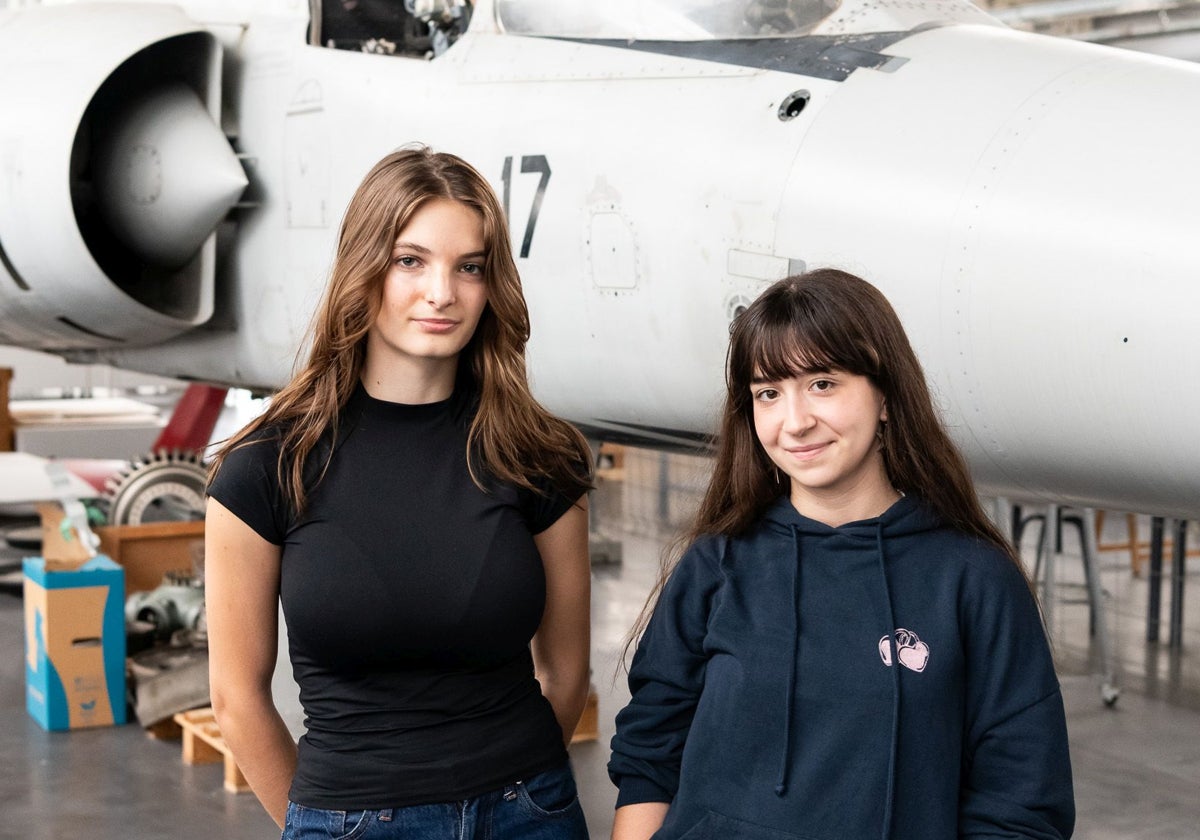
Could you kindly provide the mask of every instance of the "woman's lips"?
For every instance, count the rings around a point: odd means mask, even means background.
[[[798,460],[811,460],[815,458],[825,451],[829,445],[828,443],[820,443],[794,447],[789,447],[785,450]]]
[[[451,319],[414,319],[417,324],[422,330],[432,333],[446,333],[451,331],[458,326],[459,321]]]

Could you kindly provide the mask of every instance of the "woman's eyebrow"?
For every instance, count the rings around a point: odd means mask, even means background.
[[[425,254],[430,254],[433,252],[428,248],[416,243],[400,241],[396,241],[393,246],[393,250],[410,250]]]

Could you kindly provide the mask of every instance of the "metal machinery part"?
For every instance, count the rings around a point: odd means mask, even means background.
[[[160,643],[132,655],[128,661],[134,709],[138,722],[147,727],[169,719],[176,713],[210,704],[208,669],[207,638],[202,630],[181,629],[173,632],[168,643]],[[202,598],[202,590],[196,588],[196,597]],[[202,625],[203,607],[202,601],[199,606]],[[153,595],[153,593],[136,593],[136,595]]]
[[[204,490],[206,482],[206,469],[198,452],[158,451],[135,459],[107,482],[105,497],[109,503],[109,523],[113,525],[136,525],[160,522],[193,520],[201,517],[204,509]]]
[[[135,592],[128,597],[125,607],[126,622],[144,621],[154,626],[156,636],[166,638],[177,630],[205,630],[204,592],[202,581],[186,573],[167,572],[163,584],[151,591]]]

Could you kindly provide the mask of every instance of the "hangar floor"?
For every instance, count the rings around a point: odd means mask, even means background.
[[[1180,840],[1196,838],[1200,817],[1200,679],[1200,586],[1191,578],[1185,597],[1194,603],[1186,622],[1182,652],[1171,654],[1165,641],[1169,593],[1164,591],[1162,644],[1145,644],[1147,578],[1132,576],[1128,551],[1111,550],[1101,553],[1101,576],[1113,630],[1121,696],[1113,709],[1101,704],[1098,678],[1090,674],[1087,606],[1076,602],[1082,580],[1081,565],[1069,545],[1058,565],[1058,585],[1052,629],[1067,704],[1079,816],[1076,837],[1082,840]],[[44,733],[24,711],[22,608],[16,564],[21,554],[0,543],[0,648],[8,652],[0,661],[0,748],[5,770],[0,777],[0,839],[55,840],[86,837],[98,840],[171,838],[175,840],[267,838],[279,835],[251,796],[224,793],[220,765],[183,766],[178,743],[150,740],[136,725],[62,733]],[[594,682],[600,694],[600,740],[573,746],[572,756],[593,838],[608,838],[614,793],[604,770],[613,716],[628,698],[622,680],[613,678],[623,636],[634,619],[655,576],[660,549],[690,509],[705,472],[705,459],[627,449],[621,468],[602,480],[593,502],[598,532],[621,542],[623,563],[595,566],[593,592]],[[1105,540],[1123,539],[1124,517],[1112,517],[1105,525]],[[23,521],[0,520],[0,530]]]

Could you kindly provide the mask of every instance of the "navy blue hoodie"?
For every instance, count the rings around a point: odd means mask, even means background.
[[[618,716],[608,773],[620,789],[618,805],[651,801],[672,803],[656,840],[785,840],[956,840],[960,838],[1068,838],[1073,831],[1074,803],[1063,703],[1035,601],[1017,567],[994,546],[944,526],[928,508],[909,496],[877,518],[834,527],[801,516],[784,497],[744,537],[703,537],[689,549],[667,583],[630,667],[631,702]]]

